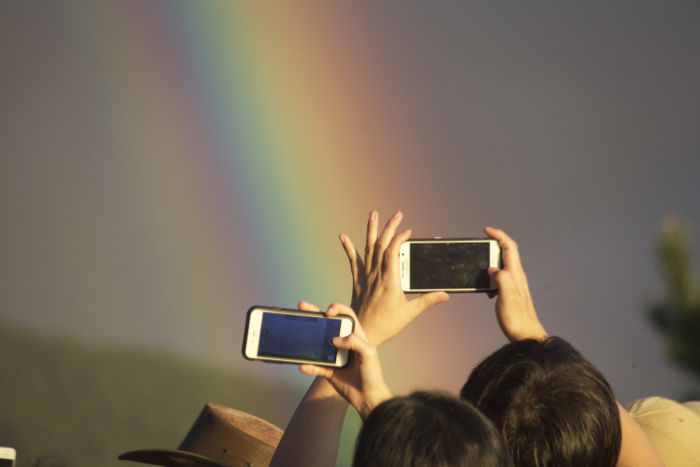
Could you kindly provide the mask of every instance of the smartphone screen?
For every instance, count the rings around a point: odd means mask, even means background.
[[[410,243],[410,289],[490,289],[490,279],[487,272],[490,262],[490,242],[477,242],[473,243],[459,242],[421,243]]]
[[[349,353],[348,349],[338,349],[331,342],[333,337],[351,335],[354,328],[354,320],[345,314],[327,318],[321,313],[270,307],[253,306],[248,311],[243,347],[243,354],[246,359],[270,361],[280,363],[300,364],[307,363],[337,367],[342,367],[347,364]]]
[[[337,350],[330,340],[340,334],[341,320],[318,317],[299,316],[274,313],[263,313],[258,350],[258,356],[296,359],[323,362],[335,362]]]

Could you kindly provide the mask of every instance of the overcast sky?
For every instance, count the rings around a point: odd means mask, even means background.
[[[672,214],[693,225],[694,259],[698,265],[700,213],[700,6],[695,2],[413,2],[355,2],[353,23],[329,14],[326,25],[305,32],[333,48],[331,32],[336,26],[377,47],[356,49],[357,62],[382,60],[381,80],[390,90],[395,120],[368,121],[374,138],[399,124],[411,129],[404,144],[414,150],[389,161],[412,177],[402,191],[383,189],[381,174],[363,179],[362,188],[376,197],[375,203],[357,202],[343,182],[359,176],[352,167],[321,173],[319,183],[337,179],[316,202],[350,206],[345,224],[327,227],[360,237],[367,211],[376,206],[384,216],[401,207],[415,235],[476,236],[483,225],[501,226],[518,239],[538,309],[549,332],[568,338],[608,376],[622,401],[652,394],[678,396],[690,382],[665,360],[660,340],[644,317],[643,310],[663,293],[652,249],[662,222]],[[108,14],[111,9],[68,2],[73,7],[49,12],[28,2],[5,2],[0,9],[0,98],[0,207],[3,214],[0,318],[43,332],[128,345],[152,345],[262,375],[238,355],[240,328],[214,330],[208,349],[188,344],[187,326],[163,325],[180,306],[197,306],[196,299],[182,305],[177,284],[162,277],[195,253],[158,252],[163,263],[155,267],[148,258],[162,247],[149,236],[124,238],[121,228],[156,194],[114,187],[157,185],[157,172],[144,168],[141,179],[112,170],[120,155],[122,130],[112,130],[99,94],[104,77],[87,74],[79,59],[98,56],[105,64],[146,39],[125,34],[105,39],[99,31],[84,31],[93,14]],[[422,318],[384,352],[390,381],[401,390],[427,382],[457,390],[470,366],[503,343],[485,296],[461,296]],[[332,249],[327,272],[345,282],[347,272],[333,235],[298,246],[310,255]],[[121,102],[120,121],[136,121],[140,131],[155,140],[169,136],[139,121],[139,102]],[[257,302],[268,285],[259,279],[252,288],[238,290],[241,310]],[[81,240],[84,228],[103,232],[101,247],[114,255]],[[116,263],[130,271],[149,270],[150,277],[120,277],[113,269]],[[298,206],[298,222],[313,218],[317,206]],[[377,153],[357,154],[357,165],[379,164]],[[299,15],[321,14],[311,2],[298,5]],[[151,10],[165,17],[173,7],[156,2]],[[405,373],[411,362],[426,363],[425,372]],[[231,225],[243,225],[250,217],[234,212]],[[167,154],[143,154],[144,167]],[[274,369],[286,378],[297,379],[294,369]],[[289,180],[305,180],[305,174],[290,169]],[[199,40],[196,32],[180,33],[192,42]],[[247,275],[232,263],[232,274]],[[190,52],[173,46],[184,58]],[[238,246],[243,250],[266,245]]]

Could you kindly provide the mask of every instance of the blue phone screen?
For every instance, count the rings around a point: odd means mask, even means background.
[[[259,356],[301,359],[322,362],[335,362],[337,349],[330,341],[340,334],[341,320],[318,317],[291,315],[263,312],[258,352]]]

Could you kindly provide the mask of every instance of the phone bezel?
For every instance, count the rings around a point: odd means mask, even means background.
[[[8,447],[0,447],[0,460],[10,460],[11,462],[11,466],[14,466],[16,461],[16,451],[14,448]]]
[[[402,291],[409,293],[420,293],[436,291],[443,291],[451,293],[464,293],[487,292],[498,290],[495,284],[490,280],[490,288],[455,288],[433,289],[412,289],[410,286],[410,245],[416,243],[489,243],[489,267],[501,268],[502,264],[500,247],[495,239],[487,238],[445,238],[437,237],[435,238],[421,238],[409,240],[401,244],[399,255],[400,270],[399,271]]]
[[[348,361],[349,351],[346,349],[337,349],[336,358],[334,362],[322,362],[311,360],[264,356],[259,356],[257,352],[259,344],[260,333],[259,333],[262,321],[262,313],[271,313],[304,316],[309,316],[341,320],[341,324],[339,336],[344,337],[350,335],[354,330],[354,320],[351,316],[345,315],[338,315],[334,317],[326,317],[322,312],[311,312],[277,307],[253,306],[247,311],[246,318],[245,329],[242,352],[245,359],[252,360],[258,360],[277,363],[302,364],[309,364],[334,367],[342,367],[346,365]]]

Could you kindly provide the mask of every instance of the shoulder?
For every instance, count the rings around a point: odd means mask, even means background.
[[[650,397],[633,401],[627,408],[630,414],[645,432],[661,457],[666,465],[700,465],[700,415],[700,401],[693,401],[682,403],[664,397]]]

